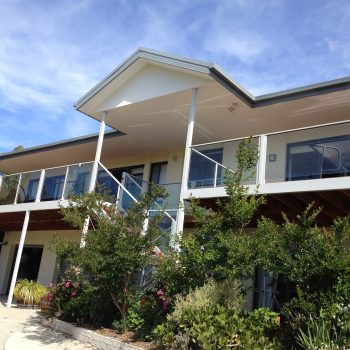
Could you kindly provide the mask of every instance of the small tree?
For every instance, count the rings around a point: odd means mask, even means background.
[[[121,319],[125,319],[127,315],[130,295],[136,287],[135,277],[143,268],[151,263],[151,255],[155,239],[158,234],[157,218],[150,220],[148,228],[144,231],[144,224],[148,216],[148,210],[156,198],[164,197],[164,190],[152,186],[147,194],[143,196],[138,204],[133,205],[126,215],[122,214],[117,208],[112,199],[102,193],[92,193],[81,196],[71,196],[68,208],[62,208],[61,211],[66,222],[77,228],[82,230],[86,217],[90,218],[91,225],[85,237],[85,248],[80,248],[78,242],[55,238],[55,249],[58,256],[64,257],[68,263],[80,269],[92,285],[103,291],[107,292],[120,315]]]
[[[257,145],[249,138],[241,142],[236,153],[237,170],[233,173],[226,171],[225,176],[225,186],[228,198],[217,200],[215,209],[202,208],[194,198],[190,202],[189,215],[191,215],[195,223],[195,229],[184,236],[181,242],[181,253],[174,252],[167,257],[160,261],[158,268],[158,280],[169,288],[169,293],[174,294],[188,291],[193,288],[202,286],[209,275],[217,280],[223,280],[232,274],[232,265],[228,263],[231,248],[240,237],[246,237],[245,230],[259,207],[265,200],[263,196],[255,195],[249,195],[247,187],[242,184],[254,176],[258,157]],[[235,265],[235,269],[243,274],[244,260],[239,265]],[[245,249],[242,245],[239,249]]]

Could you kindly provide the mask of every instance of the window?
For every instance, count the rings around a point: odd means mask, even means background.
[[[287,177],[286,175],[287,180],[298,180],[324,178],[344,176],[348,176],[350,173],[350,135],[329,138],[319,139],[287,144]]]
[[[188,187],[193,188],[212,187],[214,185],[215,171],[215,163],[195,152],[192,152],[191,158],[189,178]],[[221,164],[223,157],[223,148],[214,149],[199,151],[203,154]],[[222,176],[222,169],[219,165],[218,169],[216,185],[220,185],[223,181]]]
[[[83,173],[79,173],[74,182],[72,188],[71,192],[75,194],[76,195],[81,195],[88,192],[88,190],[90,179],[90,173],[88,172],[81,172]]]
[[[154,183],[155,184],[166,184],[167,166],[167,162],[164,162],[160,163],[155,163],[151,164],[151,169],[150,182]]]
[[[29,181],[27,192],[25,193],[25,197],[24,202],[34,202],[36,197],[36,194],[38,189],[39,179],[33,179]]]
[[[65,175],[59,175],[57,176],[53,176],[45,178],[41,200],[44,201],[56,200],[61,199],[62,195],[63,185],[64,185]]]

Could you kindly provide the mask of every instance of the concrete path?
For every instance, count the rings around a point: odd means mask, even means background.
[[[18,309],[14,307],[9,309],[5,307],[5,301],[0,298],[0,350],[16,350],[20,349],[31,350],[41,349],[54,350],[89,350],[93,349],[91,346],[72,339],[62,333],[54,331],[48,328],[41,326],[42,317],[36,310]]]

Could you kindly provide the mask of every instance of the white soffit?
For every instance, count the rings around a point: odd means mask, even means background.
[[[124,106],[135,103],[152,99],[163,96],[197,87],[202,86],[212,81],[210,77],[203,74],[185,72],[173,68],[165,67],[159,64],[147,64],[132,77],[111,94],[102,102],[95,106],[92,114]]]

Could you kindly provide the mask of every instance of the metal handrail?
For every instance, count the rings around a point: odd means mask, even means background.
[[[211,158],[199,151],[193,148],[193,145],[192,147],[191,146],[192,150],[193,151],[198,154],[219,166],[232,173],[232,174],[236,174],[234,173],[236,172],[231,169],[218,162]]]
[[[350,120],[345,120],[343,121],[333,122],[315,125],[297,128],[284,130],[282,131],[273,132],[261,134],[256,134],[249,136],[234,138],[217,141],[192,145],[192,148],[197,147],[224,143],[229,142],[238,141],[251,138],[259,138],[259,137],[264,135],[269,136],[287,133],[306,130],[311,129],[315,129],[329,126],[338,125],[349,123],[350,123]]]
[[[125,191],[136,203],[140,203],[139,202],[125,187],[119,180],[115,178],[115,177],[102,163],[98,162],[98,163],[109,176],[110,174],[110,177]]]
[[[44,168],[33,170],[28,171],[24,172],[13,173],[4,175],[0,175],[0,177],[4,178],[6,177],[13,176],[17,175],[26,174],[37,172],[40,172],[41,170],[45,170],[45,171],[62,168],[70,167],[78,165],[79,166],[86,164],[90,164],[95,162],[91,161],[89,162],[84,162],[76,163],[65,165],[54,167]]]
[[[129,177],[134,184],[141,190],[141,193],[143,193],[145,192],[143,188],[131,177],[129,173],[124,172],[123,175]],[[177,222],[161,207],[155,200],[154,202],[159,209],[161,210],[158,210],[164,213],[164,214],[174,222]]]

